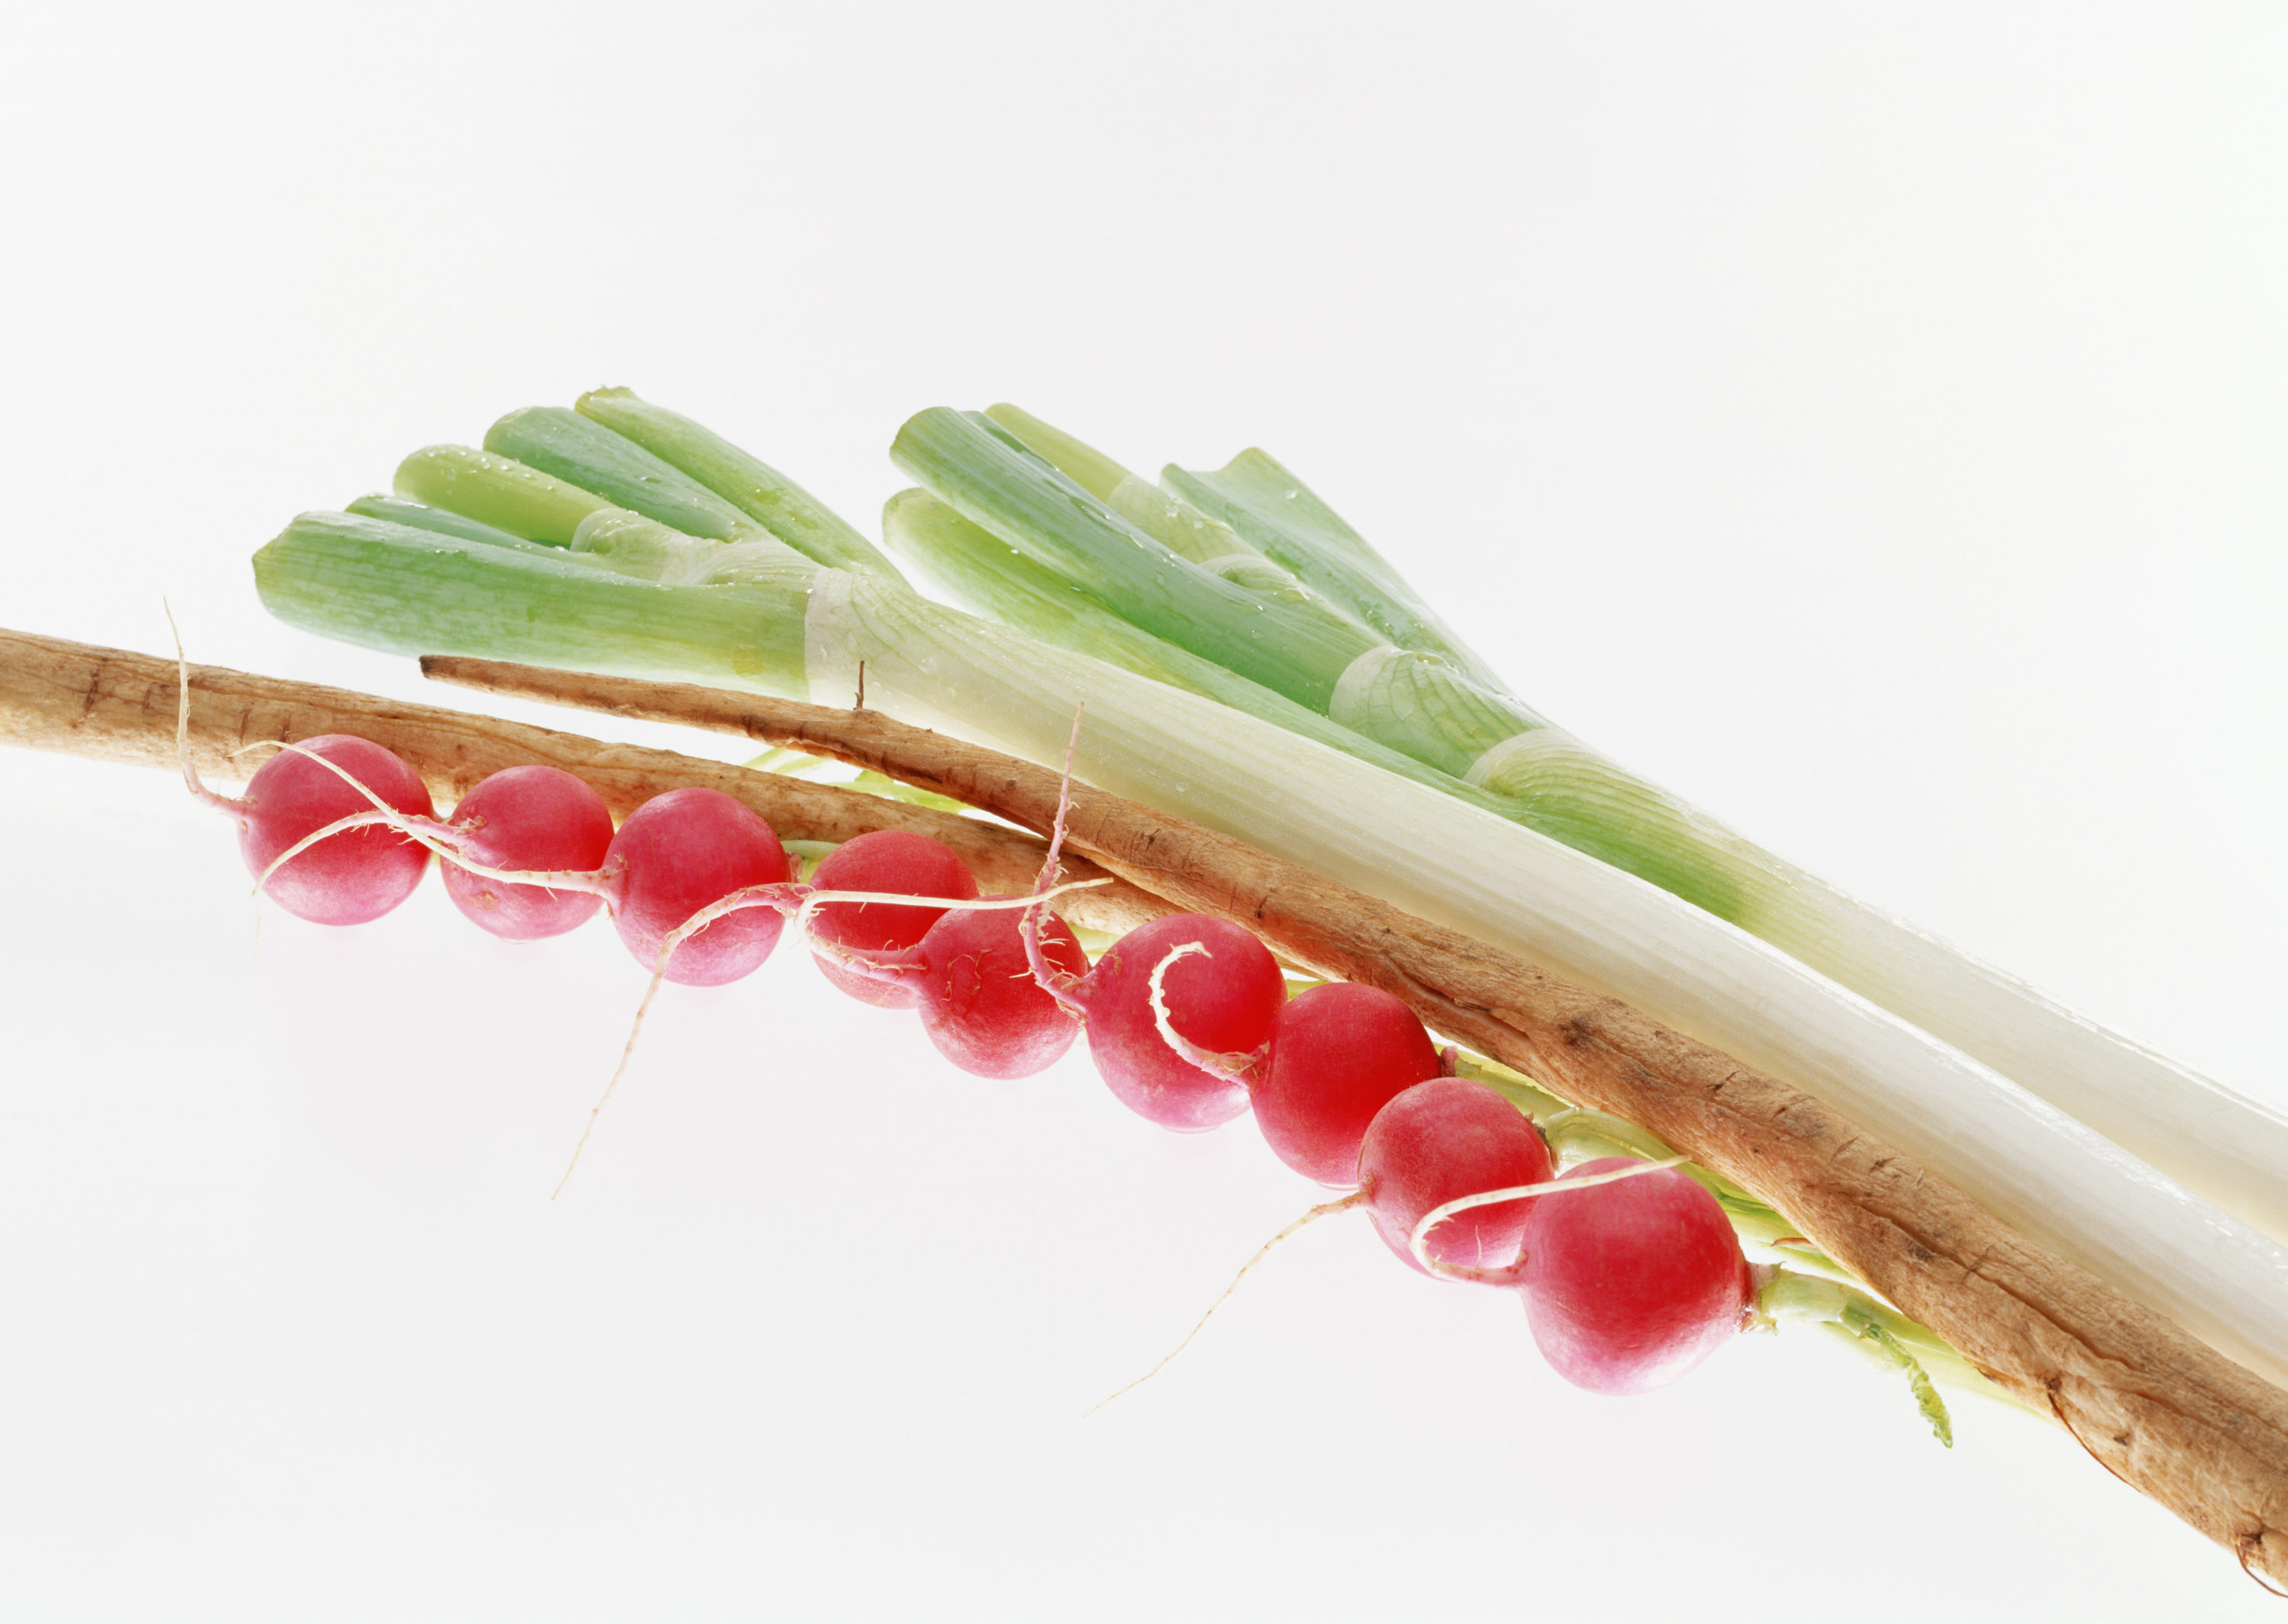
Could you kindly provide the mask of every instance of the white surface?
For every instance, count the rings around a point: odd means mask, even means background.
[[[627,383],[750,445],[864,525],[897,483],[881,452],[911,409],[1014,399],[1145,468],[1267,444],[1378,541],[1549,715],[1784,852],[2250,1092],[2288,1105],[2273,1019],[2288,958],[2281,460],[2288,421],[2288,25],[2270,8],[1441,8],[1406,25],[1304,8],[612,10],[54,13],[0,35],[8,551],[0,623],[156,650],[166,592],[202,660],[413,695],[409,669],[278,628],[254,604],[244,557],[292,513],[381,486],[403,452],[600,383]],[[616,1050],[641,978],[606,931],[514,950],[468,931],[433,886],[381,924],[336,933],[251,912],[228,833],[156,773],[6,752],[5,1074],[0,1074],[0,1609],[20,1619],[1402,1618],[2271,1617],[2230,1560],[2036,1424],[1974,1408],[1942,1454],[1895,1387],[1804,1338],[1741,1343],[1677,1390],[1626,1403],[1579,1397],[1542,1371],[1511,1303],[1421,1281],[1339,1223],[1292,1242],[1168,1375],[1084,1425],[1079,1413],[1158,1357],[1257,1242],[1315,1198],[1240,1126],[1184,1140],[1124,1116],[1079,1058],[1013,1086],[951,1075],[908,1025],[840,1000],[791,956],[729,992],[670,996],[567,1199],[544,1196]]]

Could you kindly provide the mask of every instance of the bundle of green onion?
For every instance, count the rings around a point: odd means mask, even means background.
[[[1100,787],[1208,825],[1604,991],[1829,1103],[1955,1182],[2007,1221],[2276,1381],[2288,1371],[2288,1121],[2082,1018],[1908,925],[1851,899],[1605,760],[1518,701],[1365,542],[1273,458],[1251,450],[1214,473],[1169,469],[1155,486],[1021,411],[924,411],[900,432],[892,456],[921,486],[890,501],[886,539],[915,576],[976,614],[924,598],[875,546],[780,474],[692,422],[619,391],[600,391],[569,409],[528,408],[495,424],[483,449],[431,447],[400,467],[396,495],[299,518],[255,558],[263,598],[281,618],[343,639],[397,652],[462,654],[700,682],[846,705],[862,664],[869,701],[911,721],[1045,763],[1061,761],[1076,705],[1088,704],[1076,771]]]

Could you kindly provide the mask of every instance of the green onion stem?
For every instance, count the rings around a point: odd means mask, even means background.
[[[776,579],[727,585],[665,586],[592,568],[567,551],[500,548],[431,530],[357,515],[314,512],[301,515],[254,557],[257,584],[266,608],[289,623],[364,646],[403,654],[459,653],[637,676],[671,676],[795,697],[806,694],[803,622],[814,566],[782,572]]]
[[[893,496],[884,511],[884,535],[892,551],[922,581],[969,609],[1047,644],[1098,658],[1161,682],[1213,699],[1501,815],[1515,815],[1502,799],[1376,742],[1220,666],[1140,630],[923,490],[914,489]]]
[[[1230,528],[1320,594],[1339,605],[1400,648],[1441,656],[1477,684],[1498,692],[1502,682],[1383,558],[1302,481],[1267,453],[1252,449],[1242,453],[1219,471],[1190,472],[1171,466],[1163,471],[1162,487]]]
[[[536,406],[512,411],[497,420],[487,432],[484,448],[594,493],[620,506],[691,535],[718,541],[737,541],[768,533],[723,498],[641,447],[573,410]]]
[[[908,421],[892,446],[893,462],[941,501],[1068,580],[1130,622],[1323,713],[1344,671],[1375,642],[1350,622],[1303,606],[1266,600],[1199,568],[1116,517],[1086,492],[978,416],[934,408]]]
[[[582,396],[576,407],[580,415],[617,433],[719,495],[798,551],[823,566],[895,574],[894,568],[870,540],[787,477],[690,419],[645,400],[625,389],[601,389]]]
[[[1328,709],[1352,730],[1456,774],[1516,805],[1521,821],[1729,921],[2015,1081],[2245,1222],[2288,1240],[2288,1117],[2181,1066],[2054,1002],[2020,981],[1805,873],[1550,725],[1521,704],[1430,613],[1396,570],[1284,466],[1251,449],[1213,473],[1167,469],[1162,487],[1221,523],[1394,642],[1347,671]],[[1081,443],[1035,419],[1021,420],[1030,443],[1053,460]],[[1480,678],[1482,687],[1462,686],[1450,660]]]
[[[414,502],[447,510],[524,539],[559,547],[569,546],[582,520],[615,505],[600,496],[505,456],[459,445],[434,445],[412,453],[399,465],[394,482],[397,494]]]

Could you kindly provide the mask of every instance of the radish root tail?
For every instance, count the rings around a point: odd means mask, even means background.
[[[1021,933],[1026,949],[1028,966],[1037,983],[1076,1018],[1085,1019],[1088,1006],[1073,991],[1076,979],[1050,965],[1041,946],[1040,913],[1049,896],[1058,867],[1069,812],[1074,761],[1085,709],[1085,701],[1076,710],[1060,785],[1058,805],[1048,848],[1037,883],[1032,903],[1021,922]]]
[[[838,902],[941,906],[949,909],[990,910],[1035,907],[1050,896],[1111,883],[1109,877],[1069,883],[1026,898],[967,899],[918,897],[896,893],[820,890],[796,883],[776,882],[735,891],[689,916],[663,939],[651,975],[613,1075],[593,1105],[566,1167],[549,1200],[559,1198],[576,1168],[602,1111],[625,1073],[646,1018],[664,978],[671,956],[683,943],[727,915],[752,907],[772,907],[790,917],[809,945],[861,970],[871,968],[833,944],[824,943],[809,931],[809,918],[818,906]]]
[[[1272,1236],[1239,1270],[1219,1297],[1210,1306],[1180,1343],[1145,1374],[1102,1399],[1083,1416],[1084,1421],[1157,1375],[1190,1345],[1219,1309],[1232,1297],[1243,1279],[1278,1245],[1318,1219],[1347,1210],[1362,1203],[1368,1194],[1363,1189],[1314,1208]]]
[[[163,597],[163,612],[167,619],[177,655],[179,685],[177,743],[179,761],[187,790],[196,799],[211,808],[235,817],[242,810],[239,804],[206,788],[192,763],[188,747],[188,730],[190,706],[190,683],[187,655],[171,606]]]

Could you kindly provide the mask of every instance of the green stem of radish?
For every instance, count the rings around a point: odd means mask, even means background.
[[[1835,1281],[1776,1269],[1755,1294],[1753,1316],[1770,1325],[1816,1325],[1858,1344],[1883,1363],[1906,1375],[1920,1411],[1942,1443],[1951,1446],[1951,1421],[1933,1382],[1934,1376],[1960,1389],[2001,1397],[2000,1390],[1928,1330],[1862,1291]]]

